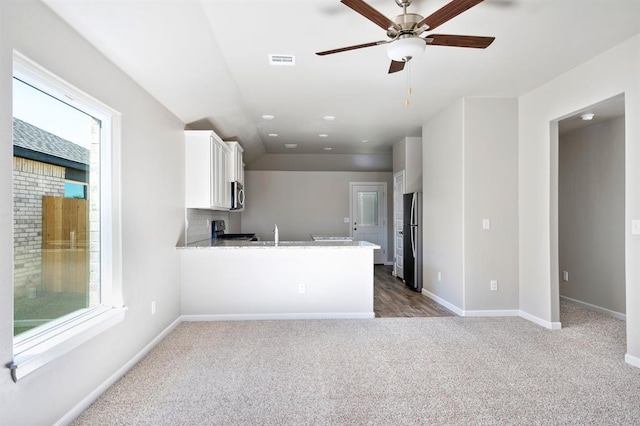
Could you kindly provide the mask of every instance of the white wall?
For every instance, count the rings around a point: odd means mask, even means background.
[[[457,307],[463,308],[463,231],[462,227],[463,215],[463,130],[464,126],[463,101],[459,100],[423,125],[423,257],[423,288]],[[441,271],[442,281],[437,280],[437,273]]]
[[[464,98],[464,236],[465,310],[510,310],[518,308],[518,188],[517,184],[518,132],[518,99],[490,98]],[[490,291],[490,280],[498,280],[498,291]],[[490,229],[485,231],[482,227],[483,219],[490,219]]]
[[[496,98],[464,98],[423,125],[424,249],[425,287],[427,291],[460,309],[462,313],[472,315],[478,311],[515,310],[518,304],[518,271],[517,242],[518,222],[517,199],[517,100]],[[498,280],[499,291],[490,291],[490,280]],[[490,230],[482,230],[483,219],[490,219]],[[443,281],[436,279],[439,271]]]
[[[277,154],[273,153],[264,155],[252,162],[246,165],[246,170],[294,171],[355,171],[374,172],[391,171],[393,166],[392,161],[392,153],[386,153],[356,154],[297,154],[293,153]]]
[[[562,75],[519,99],[519,136],[520,284],[520,310],[549,323],[559,322],[558,291],[557,225],[557,171],[558,141],[555,121],[570,115],[582,108],[623,93],[625,97],[625,112],[627,119],[625,123],[625,253],[627,340],[627,360],[640,366],[640,261],[640,236],[631,235],[631,219],[640,219],[640,123],[636,118],[640,117],[640,34],[630,39]]]
[[[0,1],[0,163],[0,307],[0,364],[4,366],[12,361],[12,204],[11,181],[12,142],[11,109],[12,49],[16,49],[57,75],[118,111],[122,114],[122,211],[123,289],[124,302],[129,309],[123,322],[69,353],[32,373],[16,384],[11,381],[9,370],[0,371],[0,423],[10,425],[26,424],[33,425],[53,424],[120,368],[180,315],[180,264],[175,245],[184,229],[184,151],[183,124],[116,67],[108,61],[40,2],[28,1]],[[150,315],[150,300],[156,300],[158,309],[155,317]]]
[[[559,146],[559,270],[569,272],[569,282],[560,281],[560,295],[622,314],[626,311],[625,302],[624,233],[624,140],[625,118],[621,117],[592,125],[560,135]]]
[[[262,240],[273,240],[273,226],[278,224],[280,240],[302,241],[309,240],[312,233],[336,233],[350,235],[349,223],[344,223],[344,217],[350,217],[349,204],[349,182],[387,182],[387,217],[388,231],[387,246],[392,240],[392,197],[393,185],[391,172],[307,172],[285,171],[245,171],[246,208],[241,214],[242,232],[256,232]],[[393,254],[387,249],[387,259],[392,260]]]

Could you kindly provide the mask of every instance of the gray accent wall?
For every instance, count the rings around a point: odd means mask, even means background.
[[[0,163],[0,339],[0,423],[8,425],[53,425],[108,381],[180,316],[180,258],[175,246],[184,230],[184,146],[183,123],[161,105],[129,77],[109,61],[41,2],[29,1],[0,1]],[[12,361],[13,334],[12,223],[12,62],[13,48],[68,82],[118,111],[122,114],[121,172],[122,176],[121,202],[122,216],[122,282],[124,303],[128,309],[122,322],[15,383],[11,379],[9,369],[4,367]],[[156,300],[157,312],[151,316],[151,300]]]
[[[625,167],[624,163],[625,137],[625,118],[620,117],[560,135],[559,144],[559,243],[560,295],[618,313],[625,313],[624,212]],[[565,282],[562,277],[562,271],[568,271],[569,281]]]
[[[426,290],[458,308],[466,314],[473,315],[481,311],[510,311],[518,309],[518,199],[517,178],[518,138],[518,101],[512,98],[463,98],[423,125],[424,253],[424,273]],[[498,280],[498,291],[490,291],[490,280]],[[483,219],[490,220],[490,229],[483,229]]]
[[[393,208],[392,204],[393,182],[392,172],[307,172],[285,171],[253,171],[245,171],[245,184],[246,206],[241,215],[242,232],[255,232],[261,240],[273,240],[273,228],[276,223],[279,229],[279,236],[281,240],[303,241],[311,239],[310,233],[332,233],[350,235],[350,224],[344,222],[344,217],[350,217],[349,196],[349,182],[387,182],[387,225],[388,230],[386,254],[387,261],[392,261],[393,255],[389,248],[392,241],[392,226]]]

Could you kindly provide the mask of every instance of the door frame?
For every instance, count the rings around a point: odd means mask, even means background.
[[[405,171],[401,170],[393,175],[393,244],[393,270],[392,272],[393,276],[398,276],[397,269],[397,258],[398,254],[397,239],[398,238],[396,225],[398,220],[403,218],[401,217],[397,217],[397,213],[396,208],[397,205],[403,206],[402,202],[402,198],[406,187],[406,178]],[[402,193],[397,193],[396,180],[401,177],[402,185]],[[398,197],[400,201],[398,205]]]
[[[349,235],[353,237],[354,216],[353,195],[354,187],[362,185],[369,186],[381,186],[383,197],[382,219],[383,235],[382,234],[383,241],[380,246],[383,251],[383,265],[392,265],[388,257],[388,224],[387,217],[388,215],[387,182],[349,182],[349,206],[350,220]]]

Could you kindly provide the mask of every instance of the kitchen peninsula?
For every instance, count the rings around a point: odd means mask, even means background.
[[[182,260],[182,313],[185,320],[297,319],[334,318],[373,318],[373,251],[380,247],[371,243],[359,241],[282,241],[277,244],[273,241],[222,241],[213,239],[189,244],[179,247]]]

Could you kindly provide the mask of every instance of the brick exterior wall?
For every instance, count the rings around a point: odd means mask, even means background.
[[[41,290],[42,229],[42,196],[47,195],[60,197],[64,196],[65,171],[63,167],[43,163],[23,158],[13,157],[14,234],[14,297],[27,296],[31,288]]]

